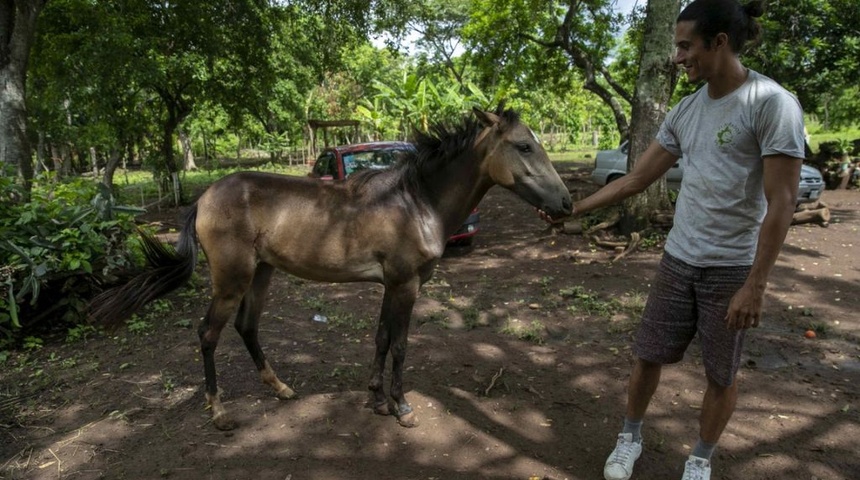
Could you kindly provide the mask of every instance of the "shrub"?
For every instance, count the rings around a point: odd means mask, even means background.
[[[115,212],[110,193],[105,186],[92,180],[76,179],[61,183],[56,182],[51,173],[35,179],[30,202],[22,202],[20,188],[11,177],[0,176],[0,190],[3,196],[0,206],[0,321],[0,348],[22,338],[26,333],[64,323],[78,324],[83,320],[87,301],[103,284],[108,283],[121,271],[130,267],[137,238],[133,216]]]

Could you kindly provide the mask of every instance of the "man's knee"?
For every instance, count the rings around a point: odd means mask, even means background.
[[[732,376],[730,381],[720,380],[709,374],[706,374],[709,389],[716,394],[729,393],[737,392],[738,384],[736,376]]]

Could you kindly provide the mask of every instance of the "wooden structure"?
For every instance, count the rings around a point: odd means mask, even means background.
[[[317,145],[318,130],[322,130],[323,144],[323,148],[328,147],[329,141],[328,130],[335,128],[350,128],[353,142],[358,139],[359,133],[360,121],[347,119],[341,120],[322,120],[310,119],[308,122],[308,129],[310,138],[309,147],[310,145],[309,158],[311,162],[316,159],[319,152]]]

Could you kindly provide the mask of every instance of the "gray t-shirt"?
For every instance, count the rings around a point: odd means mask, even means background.
[[[682,100],[667,115],[657,135],[657,141],[669,152],[682,157],[684,176],[677,201],[673,227],[669,233],[665,248],[667,253],[687,263],[698,267],[751,265],[754,259],[759,230],[767,208],[763,187],[763,156],[781,154],[804,159],[804,130],[802,109],[796,97],[769,78],[750,70],[746,82],[733,92],[719,99],[711,99],[707,92],[707,85]]]

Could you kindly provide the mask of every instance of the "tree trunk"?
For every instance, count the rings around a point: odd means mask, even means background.
[[[171,118],[169,118],[163,123],[162,138],[162,153],[164,162],[165,172],[168,175],[175,172],[177,169],[176,163],[174,157],[173,137],[178,123]],[[173,117],[171,114],[169,117]]]
[[[114,176],[115,172],[122,159],[122,155],[120,153],[120,149],[116,147],[111,147],[109,157],[104,170],[103,183],[113,192]]]
[[[191,106],[183,99],[181,93],[174,95],[163,89],[158,89],[159,94],[163,101],[167,111],[167,115],[162,126],[162,153],[164,157],[165,175],[162,179],[166,182],[175,178],[172,176],[178,172],[174,152],[173,136],[180,124],[191,112]],[[177,192],[175,192],[176,198],[182,199],[181,183],[178,183]]]
[[[61,154],[60,149],[57,145],[52,143],[48,147],[50,154],[53,167],[52,168],[55,173],[59,176],[62,170],[63,166],[63,159]]]
[[[185,130],[179,129],[179,139],[183,154],[183,167],[185,171],[192,171],[198,168],[195,162],[191,141]]]
[[[642,48],[640,56],[640,68],[637,79],[633,103],[628,164],[628,171],[632,170],[639,157],[653,140],[665,116],[672,92],[677,79],[677,71],[673,59],[674,22],[680,10],[680,0],[649,0],[647,5]],[[619,226],[622,234],[626,234],[643,229],[648,226],[651,213],[658,210],[668,210],[672,208],[668,197],[665,179],[660,179],[649,187],[643,194],[631,197],[624,202],[622,210],[622,218]]]
[[[58,172],[58,178],[68,178],[71,174],[73,170],[73,161],[74,163],[73,153],[70,147],[67,143],[63,143],[59,149],[61,161],[60,162],[60,169]]]
[[[211,168],[209,149],[208,140],[205,129],[203,129],[201,133],[202,139],[203,150],[204,160],[204,168],[209,169]]]
[[[23,180],[26,199],[28,199],[32,183],[33,171],[31,156],[31,147],[28,140],[26,129],[27,118],[25,89],[28,60],[35,32],[37,18],[47,0],[0,0],[0,164],[13,166],[17,168]]]
[[[98,178],[99,172],[97,154],[95,147],[90,147],[89,150],[91,165],[93,176],[94,178]]]
[[[816,223],[822,226],[827,227],[829,224],[831,217],[831,213],[828,207],[824,207],[814,210],[802,210],[793,214],[792,225],[811,223]]]
[[[45,134],[43,131],[39,131],[38,136],[38,141],[36,151],[36,155],[37,167],[40,171],[45,172],[49,172],[49,167],[46,159],[48,155],[46,151],[47,147],[45,140]]]

